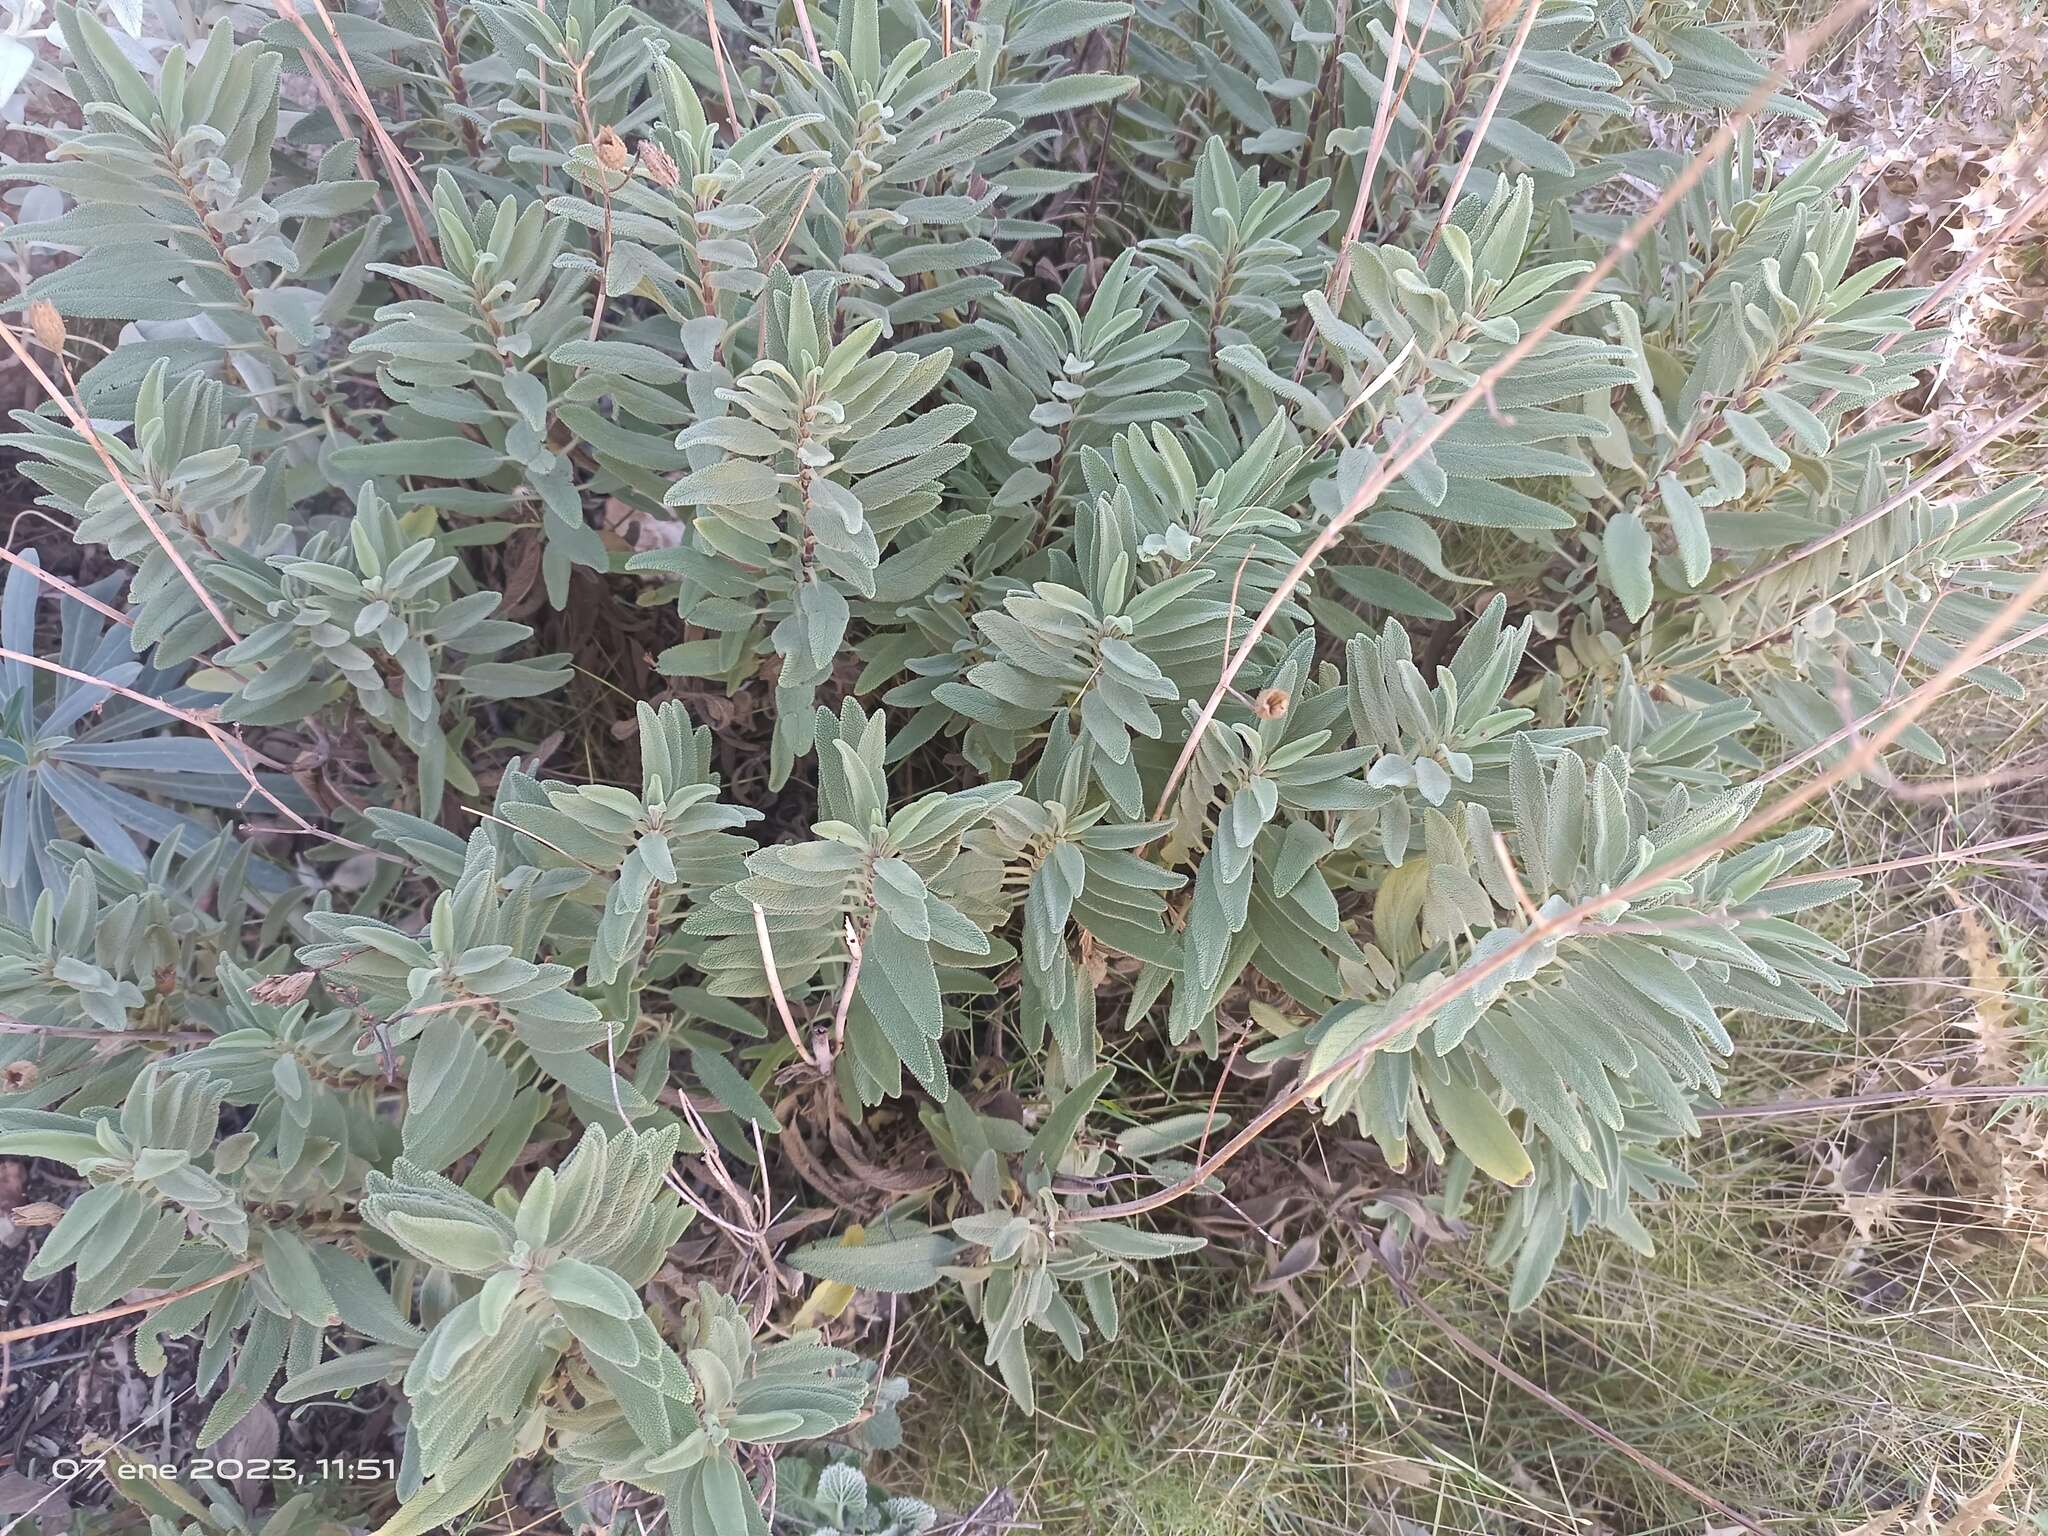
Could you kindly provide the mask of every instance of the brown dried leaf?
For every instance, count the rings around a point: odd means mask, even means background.
[[[1274,1263],[1266,1275],[1253,1283],[1251,1288],[1254,1293],[1262,1294],[1279,1290],[1290,1282],[1322,1268],[1320,1232],[1298,1238]]]
[[[1939,1529],[1939,1536],[1974,1536],[1993,1520],[2009,1525],[2014,1523],[1999,1509],[1997,1501],[2011,1485],[2015,1475],[2020,1438],[2017,1426],[2000,1469],[1983,1488],[1963,1500],[1954,1513]]]
[[[1981,1065],[1986,1076],[1995,1080],[2008,1078],[2012,1068],[2016,1011],[2011,1000],[2009,983],[2002,967],[1994,934],[1976,909],[1962,905],[1958,897],[1958,915],[1963,934],[1962,953],[1969,972],[1974,1025]]]

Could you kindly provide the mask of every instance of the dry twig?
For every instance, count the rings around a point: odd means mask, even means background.
[[[262,1267],[261,1259],[248,1259],[215,1276],[155,1297],[100,1310],[6,1330],[0,1333],[0,1344],[10,1345],[28,1339],[68,1331],[135,1314],[149,1312],[236,1280]]]

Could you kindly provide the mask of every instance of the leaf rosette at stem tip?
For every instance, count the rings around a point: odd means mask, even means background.
[[[412,758],[420,807],[434,811],[448,786],[472,795],[479,788],[456,738],[469,734],[466,704],[533,697],[558,688],[569,675],[564,655],[517,661],[486,660],[531,638],[531,627],[494,617],[503,599],[493,590],[468,590],[460,559],[437,538],[433,510],[423,507],[402,518],[365,483],[345,532],[316,532],[298,554],[232,561],[214,573],[242,608],[263,619],[244,639],[217,652],[206,679],[226,694],[219,713],[228,722],[275,725],[304,720],[332,707],[358,713],[397,741]]]
[[[797,1001],[838,997],[848,1049],[837,1058],[841,1082],[852,1102],[873,1104],[900,1091],[904,1067],[929,1093],[944,1098],[949,1080],[939,1047],[947,1019],[940,978],[1003,963],[1014,951],[992,931],[1006,913],[999,900],[1000,866],[968,845],[968,835],[1022,788],[1014,780],[922,796],[890,812],[886,720],[848,699],[837,713],[819,708],[812,727],[818,750],[818,820],[808,841],[773,846],[748,856],[746,877],[718,890],[684,922],[684,933],[710,940],[700,955],[712,991],[733,996],[765,996],[772,990],[759,930],[768,933],[778,987]]]
[[[768,1529],[736,1453],[742,1447],[813,1438],[850,1424],[868,1398],[867,1383],[849,1371],[856,1357],[818,1344],[814,1333],[763,1346],[738,1303],[702,1284],[676,1332],[649,1315],[640,1295],[692,1218],[664,1179],[680,1145],[680,1126],[612,1135],[591,1127],[559,1168],[542,1168],[524,1193],[488,1202],[401,1158],[392,1177],[369,1175],[363,1219],[420,1264],[450,1277],[460,1301],[445,1312],[403,1364],[405,1389],[414,1406],[413,1447],[400,1491],[407,1502],[386,1532],[424,1530],[428,1521],[457,1516],[484,1497],[534,1431],[538,1403],[572,1382],[582,1406],[560,1418],[560,1455],[573,1480],[627,1481],[662,1496],[676,1528],[705,1534]]]
[[[773,657],[776,712],[769,785],[780,788],[799,757],[813,750],[812,699],[841,653],[856,605],[901,603],[915,597],[946,572],[921,553],[914,540],[934,538],[939,478],[967,455],[952,439],[972,415],[964,406],[941,406],[901,419],[940,383],[953,359],[946,348],[924,356],[877,350],[882,323],[870,320],[834,343],[830,286],[776,272],[765,300],[769,334],[763,357],[720,393],[721,410],[683,430],[676,440],[692,465],[665,493],[666,505],[698,509],[683,543],[633,556],[629,568],[676,574],[680,615],[719,638],[672,648],[661,660],[667,671],[738,678],[759,670],[765,657]]]
[[[956,1093],[921,1115],[937,1149],[979,1211],[956,1217],[942,1228],[927,1227],[913,1215],[891,1216],[888,1236],[863,1233],[806,1245],[791,1256],[798,1269],[819,1279],[898,1294],[921,1292],[947,1281],[955,1284],[986,1336],[985,1363],[994,1366],[1012,1398],[1027,1412],[1035,1411],[1035,1377],[1028,1346],[1033,1333],[1049,1334],[1077,1362],[1092,1331],[1113,1342],[1120,1327],[1114,1280],[1139,1262],[1176,1258],[1205,1246],[1202,1237],[1147,1231],[1119,1221],[1075,1219],[1088,1209],[1084,1194],[1062,1192],[1061,1179],[1091,1180],[1114,1156],[1137,1164],[1147,1178],[1169,1165],[1159,1155],[1203,1132],[1184,1122],[1118,1138],[1112,1149],[1083,1136],[1084,1125],[1115,1075],[1106,1065],[1087,1074],[1049,1106],[1035,1131],[1014,1119],[979,1112]]]

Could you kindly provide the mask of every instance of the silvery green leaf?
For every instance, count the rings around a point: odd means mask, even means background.
[[[1629,620],[1639,621],[1648,613],[1652,599],[1651,561],[1652,547],[1648,532],[1635,512],[1621,512],[1610,518],[1603,529],[1600,541],[1600,565],[1605,584],[1616,594]]]
[[[789,1261],[804,1273],[864,1289],[900,1294],[926,1290],[941,1279],[940,1266],[947,1264],[962,1246],[956,1239],[938,1231],[898,1237],[866,1240],[854,1247],[832,1242],[810,1244],[791,1253]]]

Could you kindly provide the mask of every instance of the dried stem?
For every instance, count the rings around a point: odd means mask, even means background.
[[[814,68],[822,72],[822,60],[805,0],[793,0],[795,11],[809,60]]]
[[[1466,965],[1442,986],[1367,1035],[1330,1067],[1308,1076],[1271,1103],[1225,1146],[1172,1184],[1142,1197],[1071,1214],[1070,1221],[1117,1219],[1157,1209],[1197,1189],[1283,1117],[1361,1066],[1370,1056],[1421,1025],[1446,1004],[1469,993],[1536,947],[1568,938],[1604,910],[1635,899],[1671,879],[1684,876],[1714,856],[1788,820],[1835,786],[1863,771],[1959,678],[1983,662],[2001,637],[2048,592],[2048,569],[2042,571],[2017,592],[1969,643],[1903,701],[1895,717],[1820,776],[1702,846],[1682,852],[1557,915],[1528,926],[1498,952]]]
[[[216,1276],[146,1300],[16,1328],[0,1332],[0,1344],[10,1345],[24,1340],[72,1330],[135,1314],[153,1311],[236,1280],[262,1267],[261,1259],[249,1259],[241,1262]]]
[[[335,84],[349,98],[390,177],[416,248],[424,260],[439,265],[440,255],[420,208],[431,201],[408,160],[387,131],[322,0],[312,0],[313,7],[335,48],[331,56],[292,0],[272,0],[274,10],[295,26],[311,49],[314,79],[339,131],[344,121],[334,94]]]
[[[753,904],[754,925],[767,981],[777,1014],[788,1038],[800,1060],[812,1061],[811,1054],[804,1042],[780,979],[764,909],[758,902]]]
[[[1928,490],[1992,442],[2038,411],[2048,400],[2048,389],[2043,389],[2016,407],[1875,507],[1754,572],[1737,579],[1715,594],[1725,599],[1741,593],[1785,569],[1846,540]]]
[[[704,10],[710,46],[713,54],[728,124],[735,140],[743,135],[728,77],[728,65],[721,32],[715,14],[715,0],[704,0]]]
[[[1541,7],[1541,0],[1526,0],[1520,24],[1511,42],[1498,76],[1471,133],[1469,141],[1449,189],[1438,220],[1422,250],[1420,261],[1426,264],[1451,220],[1457,202],[1525,46]]]
[[[32,577],[47,587],[75,600],[117,624],[133,627],[129,617],[60,577],[44,570],[37,561],[26,559],[11,550],[0,546],[0,559],[29,572]]]
[[[1840,0],[1819,22],[1792,38],[1781,61],[1644,212],[1619,237],[1570,292],[1439,414],[1430,425],[1383,459],[1295,561],[1224,666],[1215,686],[1200,710],[1158,800],[1153,818],[1162,818],[1181,779],[1193,761],[1203,737],[1259,640],[1305,576],[1394,479],[1430,451],[1472,408],[1484,402],[1499,383],[1587,300],[1607,277],[1669,213],[1734,141],[1743,123],[1764,105],[1786,77],[1869,0]]]
[[[1106,177],[1122,97],[1116,97],[1105,103],[1102,110],[1101,135],[1080,237],[1080,244],[1084,260],[1092,260],[1092,247],[1103,183]],[[1109,74],[1120,75],[1126,62],[1136,8],[1134,4],[1124,17]],[[951,15],[950,0],[946,0],[945,27],[947,38],[947,53],[950,54]],[[1087,280],[1093,285],[1092,272]]]
[[[1846,723],[1832,734],[1772,768],[1754,782],[1768,784],[1788,775],[1835,747],[1859,735],[1887,713],[1905,702],[1887,699],[1863,715]],[[2048,637],[2048,624],[2023,633],[1993,648],[1979,659],[1979,664],[1988,664],[2017,649]]]
[[[58,1039],[88,1040],[102,1043],[143,1044],[157,1043],[176,1044],[209,1044],[221,1038],[214,1033],[193,1030],[158,1032],[145,1030],[115,1031],[95,1027],[40,1024],[0,1013],[0,1033],[28,1034]]]
[[[404,863],[398,856],[365,846],[346,837],[314,826],[261,783],[251,764],[256,754],[218,725],[200,715],[128,687],[67,666],[1,647],[0,661],[12,661],[110,691],[199,730],[210,739],[254,794],[286,818],[296,830],[383,860]]]
[[[2048,832],[2019,835],[1991,842],[1930,854],[1849,867],[1786,878],[1775,883],[1780,886],[1792,886],[1889,873],[1900,870],[1954,862],[1973,862],[1988,854],[2048,842]]]
[[[592,314],[585,340],[598,341],[607,304],[607,292],[613,248],[613,190],[608,172],[599,165],[599,185],[603,201],[603,217],[600,244],[601,254]],[[629,169],[620,184],[632,179]]]
[[[1792,1117],[1892,1106],[2048,1097],[2048,1084],[1939,1084],[1910,1089],[1878,1092],[1832,1098],[1778,1101],[1763,1104],[1709,1107],[1694,1113],[1699,1121],[1737,1121]]]
[[[0,320],[0,336],[49,399],[56,403],[72,428],[88,443],[158,545],[163,549],[176,571],[231,642],[239,642],[241,637],[223,611],[126,477],[72,393],[58,386],[24,346],[11,325]]]
[[[1409,0],[1395,0],[1394,27],[1367,155],[1347,227],[1325,289],[1325,299],[1335,308],[1349,279],[1353,247],[1362,231],[1376,170],[1391,128],[1396,92],[1394,78],[1406,40]],[[1293,373],[1297,383],[1303,377],[1318,334],[1312,327],[1304,342]]]
[[[832,1046],[835,1052],[843,1047],[848,1015],[863,963],[863,946],[849,919],[845,921],[844,936],[849,956],[849,964],[835,1008],[832,1032]]]

